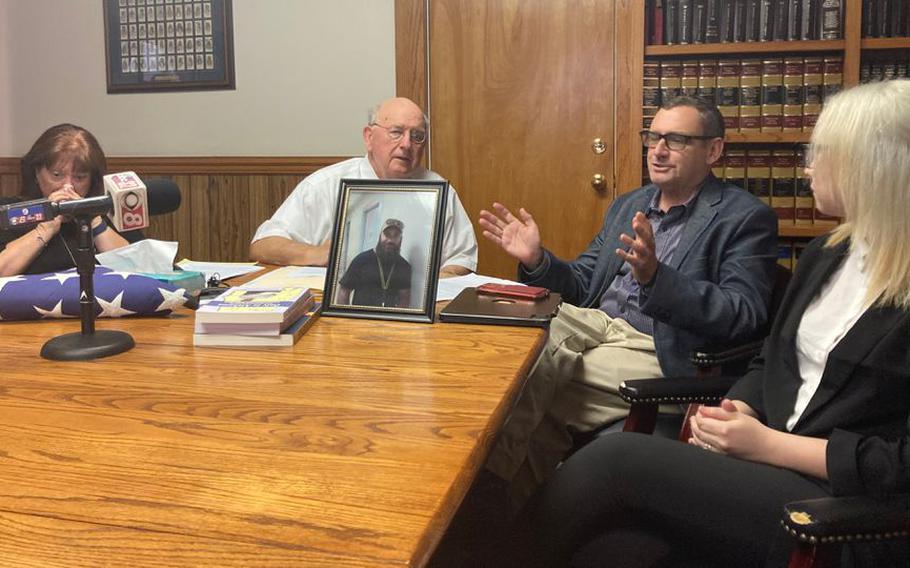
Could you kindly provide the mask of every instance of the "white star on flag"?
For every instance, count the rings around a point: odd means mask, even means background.
[[[136,312],[124,309],[120,306],[123,298],[123,292],[120,292],[113,300],[109,302],[100,297],[96,297],[96,300],[103,311],[96,317],[119,317],[136,314]]]
[[[45,278],[42,278],[42,281],[56,280],[62,285],[68,280],[74,278],[79,278],[79,274],[74,271],[68,272],[56,273]]]
[[[63,314],[62,308],[63,306],[63,301],[61,299],[55,306],[52,310],[45,310],[36,305],[32,306],[38,313],[42,315],[42,318],[54,318],[73,317]]]
[[[24,276],[18,275],[17,276],[5,277],[0,277],[0,292],[3,288],[6,284],[13,282],[21,281],[26,279]]]
[[[186,303],[185,289],[178,289],[173,292],[163,288],[158,288],[158,291],[162,294],[163,301],[155,310],[156,312],[166,310],[175,310]]]
[[[135,273],[126,272],[118,271],[111,270],[111,271],[105,273],[104,276],[120,276],[125,280],[131,276],[135,276]]]

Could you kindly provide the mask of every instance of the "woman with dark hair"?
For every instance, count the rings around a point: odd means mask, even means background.
[[[71,124],[60,124],[47,129],[36,141],[21,161],[23,191],[19,198],[0,198],[0,205],[27,200],[46,199],[57,202],[102,195],[106,161],[105,155],[95,137],[85,129]],[[77,247],[77,227],[61,215],[27,230],[0,232],[0,276],[57,271],[75,267],[73,252]],[[95,251],[103,252],[127,245],[128,241],[107,224],[107,220],[98,215],[91,223]]]

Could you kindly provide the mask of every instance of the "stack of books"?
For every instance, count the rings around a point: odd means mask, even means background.
[[[906,0],[862,0],[862,37],[874,38],[903,37],[910,36],[910,10]]]
[[[860,83],[900,79],[907,79],[910,75],[910,54],[905,50],[874,52],[863,56],[860,68]]]
[[[645,2],[648,44],[656,45],[773,41],[823,40],[840,39],[843,35],[843,0],[649,0]],[[873,22],[871,16],[864,30],[901,29],[900,25],[879,23],[890,17],[901,17],[902,11],[888,3],[888,7],[863,6],[870,14],[875,10],[880,13]],[[902,3],[906,0],[870,0],[878,6],[887,2]]]
[[[796,269],[797,263],[801,255],[808,243],[806,240],[790,239],[781,239],[779,242],[778,264],[792,271]]]
[[[648,128],[662,103],[678,95],[686,95],[701,98],[715,103],[723,116],[727,132],[753,133],[760,132],[811,132],[825,101],[843,88],[843,55],[833,55],[750,58],[745,59],[731,58],[687,60],[667,59],[648,60],[643,65],[643,127]],[[893,65],[895,78],[900,75],[897,65]]]
[[[194,346],[229,346],[252,347],[292,346],[305,333],[318,317],[320,307],[311,289],[302,287],[266,287],[253,283],[232,288],[201,305],[195,314]]]
[[[715,176],[747,190],[772,207],[778,215],[780,226],[835,226],[840,222],[837,218],[825,215],[816,209],[809,179],[804,175],[805,159],[802,147],[796,149],[777,146],[771,147],[752,147],[746,150],[736,146],[730,146],[723,157],[712,168]]]

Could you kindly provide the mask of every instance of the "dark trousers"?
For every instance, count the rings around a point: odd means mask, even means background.
[[[792,543],[780,524],[783,505],[789,501],[829,496],[822,484],[785,469],[728,457],[677,441],[638,434],[619,434],[604,435],[573,455],[536,497],[529,508],[532,550],[531,561],[541,566],[564,566],[586,559],[599,566],[703,566],[711,564],[730,566],[785,565]]]

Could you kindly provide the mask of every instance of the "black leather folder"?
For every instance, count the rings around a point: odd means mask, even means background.
[[[543,327],[548,327],[551,319],[557,314],[561,301],[560,294],[551,292],[546,298],[534,301],[487,294],[477,294],[475,287],[464,288],[439,314],[441,322]]]

